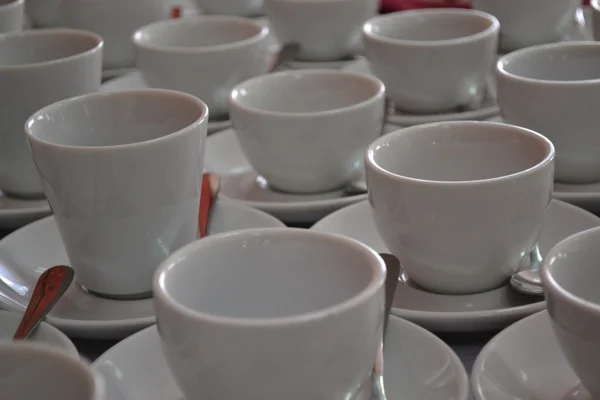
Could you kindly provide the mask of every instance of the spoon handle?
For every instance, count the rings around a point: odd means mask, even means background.
[[[54,306],[68,288],[73,280],[74,276],[74,271],[71,267],[61,265],[52,267],[46,270],[40,277],[37,282],[20,324],[13,337],[14,340],[26,340]]]

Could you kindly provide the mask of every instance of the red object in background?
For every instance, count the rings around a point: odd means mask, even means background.
[[[466,8],[470,8],[470,0],[381,0],[381,8],[382,12],[389,12],[422,8],[434,8],[445,7]],[[589,5],[589,0],[584,0],[583,5]],[[503,0],[496,0],[501,1]]]
[[[171,18],[173,19],[177,19],[181,17],[181,7],[177,6],[173,6],[171,10]]]

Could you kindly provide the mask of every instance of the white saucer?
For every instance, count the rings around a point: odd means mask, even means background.
[[[477,108],[472,110],[430,114],[413,114],[395,109],[390,109],[388,113],[387,120],[391,123],[402,126],[409,126],[434,122],[465,120],[481,120],[489,118],[499,113],[499,108],[496,101],[494,79],[490,77],[487,94],[481,105]],[[341,69],[364,74],[374,75],[370,68],[368,60],[363,58],[349,64]],[[400,68],[398,73],[402,73]]]
[[[45,320],[70,336],[97,339],[120,339],[155,323],[152,299],[125,301],[108,300],[91,295],[74,285],[69,290]],[[60,264],[70,264],[66,254],[53,217],[48,217],[17,230],[0,241],[0,278],[11,276],[12,281],[18,281],[32,287],[39,276],[47,267]],[[215,205],[210,227],[210,233],[216,233],[258,227],[284,227],[282,223],[269,215],[234,202],[219,199]],[[6,286],[0,282],[0,305],[5,308],[22,312],[27,300],[13,292],[7,293]]]
[[[384,368],[387,398],[391,400],[467,400],[469,395],[468,379],[464,367],[456,355],[445,343],[429,332],[409,322],[390,316],[384,351]],[[122,341],[99,357],[93,365],[93,369],[102,375],[106,384],[106,398],[113,400],[182,400],[182,395],[173,379],[162,354],[160,339],[155,325]]]
[[[502,328],[522,318],[545,308],[543,298],[518,294],[507,286],[488,292],[470,295],[443,295],[430,293],[399,283],[394,301],[393,314],[407,319],[433,331],[442,332],[463,332],[486,331]],[[326,217],[313,226],[311,230],[341,234],[358,240],[370,246],[378,252],[388,251],[378,233],[371,216],[371,207],[367,200],[338,211]],[[573,234],[600,225],[600,218],[574,206],[554,199],[549,208],[539,243],[542,254],[546,254],[556,243]]]
[[[356,56],[351,58],[342,60],[330,61],[306,61],[296,60],[289,62],[288,67],[291,69],[316,69],[320,68],[325,69],[343,69],[348,68],[355,63],[362,61],[364,58],[360,56]]]
[[[206,170],[219,174],[221,178],[221,189],[220,194],[224,197],[242,202],[247,205],[264,211],[273,215],[286,223],[313,223],[328,214],[336,210],[367,198],[367,194],[351,195],[345,195],[343,190],[313,195],[291,194],[272,191],[268,187],[264,186],[247,160],[239,144],[234,129],[226,129],[207,138],[204,165]],[[400,129],[396,126],[387,125],[386,131]]]
[[[44,199],[22,199],[9,197],[0,192],[0,229],[12,230],[30,223],[51,214],[51,210],[48,202]]]
[[[560,200],[570,203],[596,214],[600,214],[600,182],[585,184],[572,184],[557,182],[554,183],[553,197]],[[494,122],[503,122],[501,117],[497,116],[488,120]]]
[[[112,92],[126,90],[144,89],[148,87],[143,80],[139,71],[134,69],[129,71],[124,75],[111,80],[103,84],[100,90],[102,92]],[[228,120],[210,121],[208,123],[208,134],[213,133],[227,128],[231,126],[231,121],[227,119]]]
[[[120,77],[124,75],[129,74],[135,71],[135,68],[130,67],[132,68],[117,68],[103,69],[102,72],[102,80],[105,81],[110,79],[111,80],[115,78]]]
[[[472,386],[476,400],[592,400],[580,383],[562,352],[550,324],[550,317],[545,310],[522,320],[507,328],[491,340],[483,349],[475,362],[472,372]]]

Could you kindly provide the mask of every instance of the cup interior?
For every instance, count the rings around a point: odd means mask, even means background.
[[[504,56],[498,63],[499,72],[522,78],[551,81],[583,81],[600,79],[600,44],[590,43],[592,44],[579,44],[575,45],[569,44],[547,45],[528,48]]]
[[[90,33],[67,30],[33,30],[7,34],[0,36],[0,68],[16,66],[24,66],[58,60],[78,55],[92,50],[98,47],[102,42],[99,37]]]
[[[240,320],[271,320],[317,313],[357,299],[370,289],[374,290],[382,283],[385,273],[379,259],[373,251],[359,243],[335,236],[293,229],[265,229],[245,231],[211,237],[194,243],[173,256],[164,263],[158,274],[158,288],[155,284],[155,295],[165,296],[173,303],[194,313],[206,316]]]
[[[474,12],[450,10],[443,11],[431,10],[420,10],[416,11],[399,12],[375,18],[368,22],[364,28],[367,34],[390,40],[428,42],[450,40],[468,37],[480,34],[493,27],[497,23],[493,19]]]
[[[152,24],[138,30],[134,36],[134,40],[139,44],[143,45],[161,47],[197,48],[213,48],[219,46],[231,45],[247,41],[260,36],[265,28],[261,24],[235,17],[207,16],[209,17],[196,17],[165,21]]]
[[[0,384],[3,400],[41,399],[52,400],[90,400],[95,399],[97,389],[95,380],[90,371],[70,355],[63,354],[58,351],[36,345],[7,343],[0,345]]]
[[[543,273],[547,277],[546,284],[550,281],[552,286],[556,287],[590,304],[600,307],[600,291],[598,291],[598,282],[600,282],[600,268],[598,261],[600,254],[600,248],[598,244],[600,240],[600,229],[596,228],[569,237],[555,247],[550,254],[551,258],[544,264]]]
[[[458,182],[486,180],[508,176],[530,169],[548,159],[553,152],[551,143],[540,135],[532,131],[504,124],[477,122],[439,123],[406,128],[389,134],[379,139],[371,145],[367,152],[368,161],[377,168],[391,174],[406,178],[429,181]]]
[[[239,85],[232,91],[231,100],[239,106],[263,112],[293,114],[320,113],[348,108],[368,101],[383,93],[383,85],[377,80],[370,77],[348,72],[312,70],[314,71],[289,71],[265,75],[251,79]]]
[[[27,123],[28,133],[35,139],[56,145],[67,146],[100,147],[126,145],[144,142],[168,136],[189,126],[208,115],[208,110],[203,103],[191,96],[176,92],[150,89],[152,90],[127,91],[101,94],[93,94],[59,102],[43,109],[32,116]]]

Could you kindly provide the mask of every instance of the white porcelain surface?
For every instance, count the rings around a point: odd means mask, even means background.
[[[358,56],[354,57],[350,57],[346,59],[335,61],[307,61],[295,60],[291,61],[286,65],[291,69],[323,69],[321,68],[330,69],[345,69],[345,67],[349,66],[363,59],[361,58],[363,57]]]
[[[462,364],[449,347],[432,334],[402,319],[391,316],[384,349],[386,393],[389,400],[465,400],[469,399],[468,380]],[[105,379],[107,390],[107,397],[113,400],[179,400],[183,397],[170,372],[160,349],[160,338],[156,327],[151,327],[119,343],[102,355],[93,365],[93,369]]]
[[[237,398],[257,400],[278,398],[283,392],[289,400],[324,399],[351,399],[361,391],[363,384],[371,374],[382,339],[383,327],[385,264],[379,255],[362,243],[342,236],[315,232],[303,229],[273,228],[233,232],[202,239],[182,248],[164,261],[157,271],[153,284],[154,302],[163,353],[176,381],[186,397],[222,400]]]
[[[52,346],[67,354],[79,359],[79,354],[75,346],[67,336],[56,328],[45,322],[41,323],[32,334],[28,340],[31,342],[41,344]],[[21,321],[23,314],[4,310],[0,310],[0,342],[5,341],[12,340],[14,334]]]
[[[303,60],[320,61],[333,61],[345,58],[358,52],[362,49],[361,28],[364,22],[377,14],[379,6],[378,0],[339,0],[317,1],[289,0],[264,0],[265,12],[276,35],[280,41],[284,43],[293,41],[300,43],[302,49],[298,58]]]
[[[24,125],[29,116],[41,108],[58,101],[75,96],[97,91],[100,86],[101,74],[102,39],[96,35],[83,31],[60,29],[42,29],[4,34],[0,38],[0,127],[0,190],[19,196],[33,196],[42,197],[43,193],[38,174],[32,160],[24,131]]]
[[[472,108],[462,110],[458,109],[448,112],[439,113],[417,114],[407,112],[394,107],[388,110],[387,121],[394,124],[402,126],[409,126],[434,122],[462,120],[482,120],[496,115],[500,112],[496,99],[496,85],[492,75],[489,75],[487,83],[487,91],[482,103]],[[367,59],[361,58],[342,67],[343,70],[366,74],[375,76]]]
[[[560,40],[561,37],[568,28],[572,22],[575,11],[581,4],[581,0],[504,0],[500,1],[494,0],[472,0],[473,8],[492,14],[500,21],[502,34],[501,39],[501,48],[507,52],[521,48]]]
[[[50,207],[46,199],[32,199],[14,198],[6,195],[0,192],[0,229],[15,229],[30,223],[51,213]]]
[[[221,196],[240,202],[273,215],[286,223],[313,223],[339,208],[367,199],[367,194],[349,194],[344,189],[321,194],[308,195],[281,193],[270,189],[265,181],[261,179],[250,165],[241,148],[234,130],[229,129],[210,136],[206,143],[205,170],[217,173],[221,176]],[[393,125],[385,125],[385,132],[389,132],[400,128]]]
[[[366,178],[375,222],[386,245],[399,259],[406,271],[419,286],[438,293],[465,294],[492,290],[502,285],[520,266],[520,261],[535,245],[542,228],[543,215],[551,200],[553,177],[554,148],[551,142],[536,132],[500,123],[466,121],[437,123],[410,127],[385,135],[371,144],[365,155]]]
[[[132,301],[120,301],[104,299],[89,294],[74,285],[50,313],[46,320],[70,336],[97,339],[121,339],[139,330],[155,323],[154,311],[151,299]],[[12,277],[25,285],[32,286],[48,265],[70,264],[53,216],[49,217],[24,227],[5,237],[0,243],[0,263],[3,267],[2,275]],[[284,227],[283,223],[265,213],[224,199],[218,199],[214,206],[208,233],[213,234],[242,229],[266,227]],[[28,301],[13,292],[7,293],[3,290],[0,294],[0,303],[3,307],[22,312]]]
[[[134,69],[126,73],[103,84],[100,89],[101,92],[112,92],[128,90],[148,89],[149,87],[144,81],[139,71]],[[209,120],[207,126],[207,131],[209,134],[231,127],[231,122],[228,118],[221,120],[220,119],[211,121],[210,110],[209,111]]]
[[[600,2],[597,0],[591,0],[590,5],[591,5],[590,10],[592,18],[592,23],[593,35],[596,40],[600,40]]]
[[[365,54],[375,75],[379,77],[386,85],[386,94],[399,109],[414,113],[448,112],[471,103],[485,93],[489,73],[492,71],[496,55],[499,26],[498,20],[491,15],[471,10],[455,9],[428,9],[397,12],[376,17],[364,24],[363,33],[365,44]]]
[[[532,129],[549,138],[556,145],[556,181],[572,183],[587,183],[600,181],[600,139],[596,133],[600,127],[600,119],[594,108],[589,106],[600,92],[600,43],[584,42],[564,42],[562,43],[537,46],[510,53],[499,60],[497,68],[498,94],[502,117],[506,122]]]
[[[507,286],[488,292],[473,295],[451,296],[434,294],[402,284],[398,284],[392,314],[408,319],[430,330],[444,332],[468,332],[493,330],[504,327],[545,307],[545,303],[536,297],[521,295],[513,291]],[[367,200],[340,210],[326,217],[313,226],[312,230],[341,234],[354,238],[370,246],[378,252],[389,252],[377,230],[371,214],[371,208]],[[569,236],[581,231],[600,226],[600,218],[569,204],[554,199],[546,213],[543,227],[539,240],[541,252],[545,255],[557,243]]]
[[[198,209],[208,109],[202,101],[184,93],[160,90],[140,90],[87,95],[56,103],[39,111],[28,120],[26,130],[33,157],[71,262],[80,283],[93,292],[112,296],[137,295],[150,292],[152,276],[158,264],[172,252],[196,239]]]
[[[545,310],[518,322],[503,331],[487,344],[480,354],[473,368],[471,380],[476,400],[530,400],[534,399],[555,400],[592,400],[586,390],[582,388],[578,378],[576,377],[563,354],[551,327],[550,318]]]
[[[61,13],[62,25],[75,28],[88,30],[98,34],[104,38],[105,44],[103,59],[103,68],[118,68],[131,67],[135,65],[135,56],[134,49],[131,39],[132,34],[139,28],[156,21],[170,18],[171,7],[162,0],[62,0]]]
[[[381,134],[384,121],[384,86],[378,79],[360,74],[322,69],[318,70],[286,71],[262,76],[244,82],[234,88],[231,94],[229,104],[231,118],[242,149],[255,170],[266,179],[270,186],[280,191],[290,193],[317,193],[340,189],[350,181],[361,167],[362,154],[368,145]]]
[[[237,84],[247,79],[266,73],[270,67],[269,49],[270,43],[268,35],[269,29],[259,22],[244,18],[225,16],[194,16],[175,20],[163,21],[146,26],[137,31],[134,36],[137,65],[148,86],[183,91],[202,98],[207,104],[213,117],[227,115],[227,99],[230,91]]]
[[[14,343],[15,342],[0,342],[0,384],[3,400],[43,399],[48,400],[104,400],[105,389],[104,382],[93,373],[88,364],[52,347],[29,342]]]
[[[600,278],[597,261],[600,254],[598,243],[600,239],[600,228],[596,228],[572,236],[559,243],[550,251],[541,268],[541,275],[544,286],[552,328],[565,355],[571,366],[593,398],[600,398],[600,383],[597,378],[597,372],[600,368],[600,345],[597,334],[600,329],[600,297],[597,293],[595,284]]]
[[[263,8],[263,0],[192,0],[203,13],[208,14],[229,15],[233,15],[245,17],[253,17],[262,14]]]
[[[62,0],[25,0],[25,9],[28,20],[34,28],[39,28],[56,27],[60,25],[61,19],[61,8]]]
[[[4,33],[20,31],[23,29],[24,21],[24,0],[0,0],[0,33]]]

